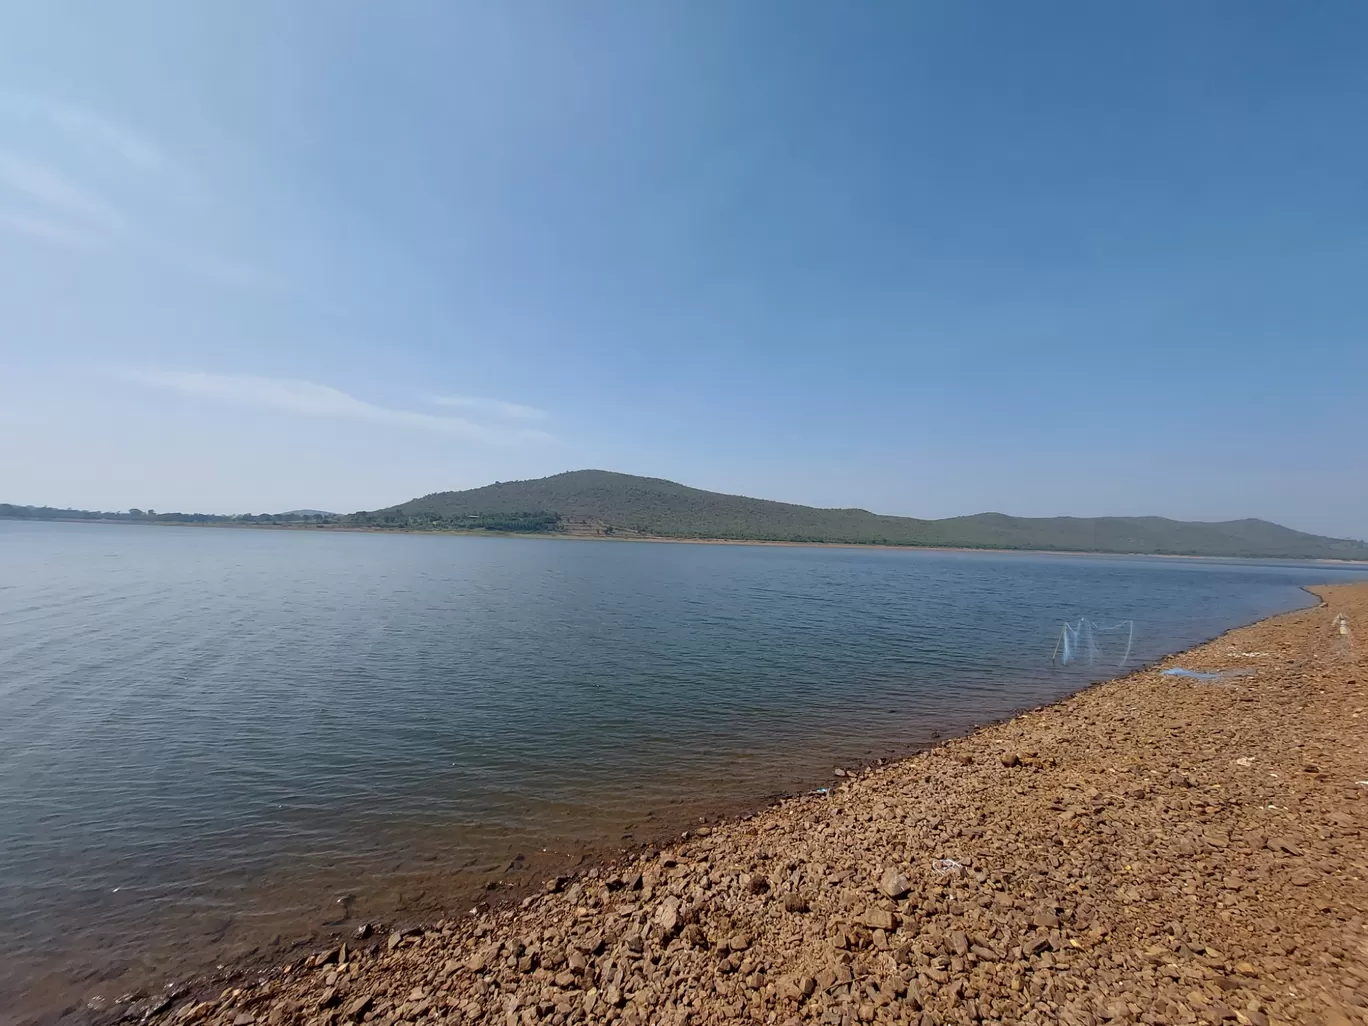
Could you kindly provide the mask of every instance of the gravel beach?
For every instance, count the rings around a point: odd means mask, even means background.
[[[1367,584],[1315,588],[1325,604],[1245,627],[1160,664],[895,763],[834,776],[830,788],[583,873],[547,882],[543,891],[510,908],[473,910],[423,928],[362,930],[344,945],[250,977],[222,992],[147,995],[100,1011],[101,1018],[213,1026],[472,1023],[523,1024],[949,1023],[1347,1023],[1368,1021],[1368,689],[1363,658],[1368,635]],[[1163,676],[1161,669],[1232,671],[1215,680]]]

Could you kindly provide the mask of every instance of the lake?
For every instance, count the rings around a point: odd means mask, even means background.
[[[0,1006],[34,1018],[233,958],[283,959],[363,921],[430,917],[510,894],[553,870],[829,781],[833,767],[910,752],[944,735],[1051,700],[1119,671],[1113,664],[1056,668],[1050,658],[1064,620],[1135,621],[1132,666],[1187,647],[1238,625],[1313,602],[1301,584],[1368,578],[1351,567],[1159,558],[550,540],[0,521],[0,950]]]

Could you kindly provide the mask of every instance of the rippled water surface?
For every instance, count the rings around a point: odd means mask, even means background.
[[[464,906],[490,882],[507,889],[557,861],[658,836],[690,821],[826,781],[834,764],[908,751],[941,734],[1057,697],[1111,671],[1060,673],[1048,661],[1062,620],[1135,618],[1135,663],[1183,648],[1236,625],[1311,602],[1298,585],[1366,576],[1344,568],[1184,560],[751,546],[622,543],[0,522],[0,950],[0,1007],[51,1009],[254,950],[264,957],[362,921]]]

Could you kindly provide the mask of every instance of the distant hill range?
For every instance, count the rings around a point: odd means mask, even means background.
[[[1212,523],[1177,521],[1159,517],[1027,518],[989,513],[935,520],[879,515],[860,509],[825,509],[711,492],[660,479],[595,470],[581,470],[528,481],[504,482],[465,491],[437,492],[387,509],[341,517],[343,523],[414,529],[475,528],[607,536],[1014,549],[1221,556],[1368,560],[1368,543],[1306,534],[1255,518]]]

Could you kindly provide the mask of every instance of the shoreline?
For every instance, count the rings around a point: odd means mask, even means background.
[[[1368,567],[1368,561],[1306,556],[1251,556],[1107,550],[1051,549],[924,545],[851,542],[821,542],[751,539],[695,538],[643,535],[594,535],[565,532],[509,532],[480,530],[393,528],[349,525],[145,522],[90,519],[51,519],[2,517],[5,522],[73,524],[144,527],[282,531],[308,533],[349,533],[375,535],[400,535],[591,542],[684,544],[868,550],[1075,556],[1130,557],[1209,561],[1276,561],[1294,563],[1310,563],[1335,567]]]
[[[1342,965],[1300,964],[1296,950],[1349,952],[1368,939],[1333,925],[1368,910],[1367,870],[1324,839],[1368,827],[1368,720],[1330,730],[1321,719],[1368,707],[1360,663],[1328,658],[1326,624],[1335,609],[1368,624],[1368,583],[1307,588],[1321,603],[1243,626],[1155,664],[879,766],[840,776],[828,793],[797,795],[674,840],[592,860],[517,902],[492,905],[420,927],[401,926],[385,939],[361,938],[286,966],[243,965],[201,979],[179,998],[147,997],[137,1013],[165,1022],[266,1023],[449,1021],[651,1022],[820,1021],[956,1022],[969,1013],[1007,1011],[1087,1023],[1163,1008],[1154,1022],[1320,1022],[1318,1009],[1346,1008]],[[1280,765],[1303,738],[1284,786],[1299,785],[1300,805],[1230,801],[1257,776],[1232,759]],[[1270,902],[1245,900],[1245,880],[1227,887],[1245,864],[1262,887],[1282,883],[1280,912],[1265,935],[1240,929]],[[1255,672],[1208,685],[1163,678],[1157,670],[1180,663],[1190,668]],[[1320,824],[1230,824],[1229,819],[1271,819],[1293,807]],[[1149,990],[1116,1009],[1113,989],[1138,978]],[[1153,905],[1171,914],[1167,925],[1147,913]],[[1321,687],[1309,698],[1303,685],[1313,676]],[[1343,808],[1324,809],[1327,789]],[[1188,888],[1187,865],[1203,866]],[[1324,924],[1322,907],[1343,913]],[[1192,746],[1193,732],[1215,747]]]

